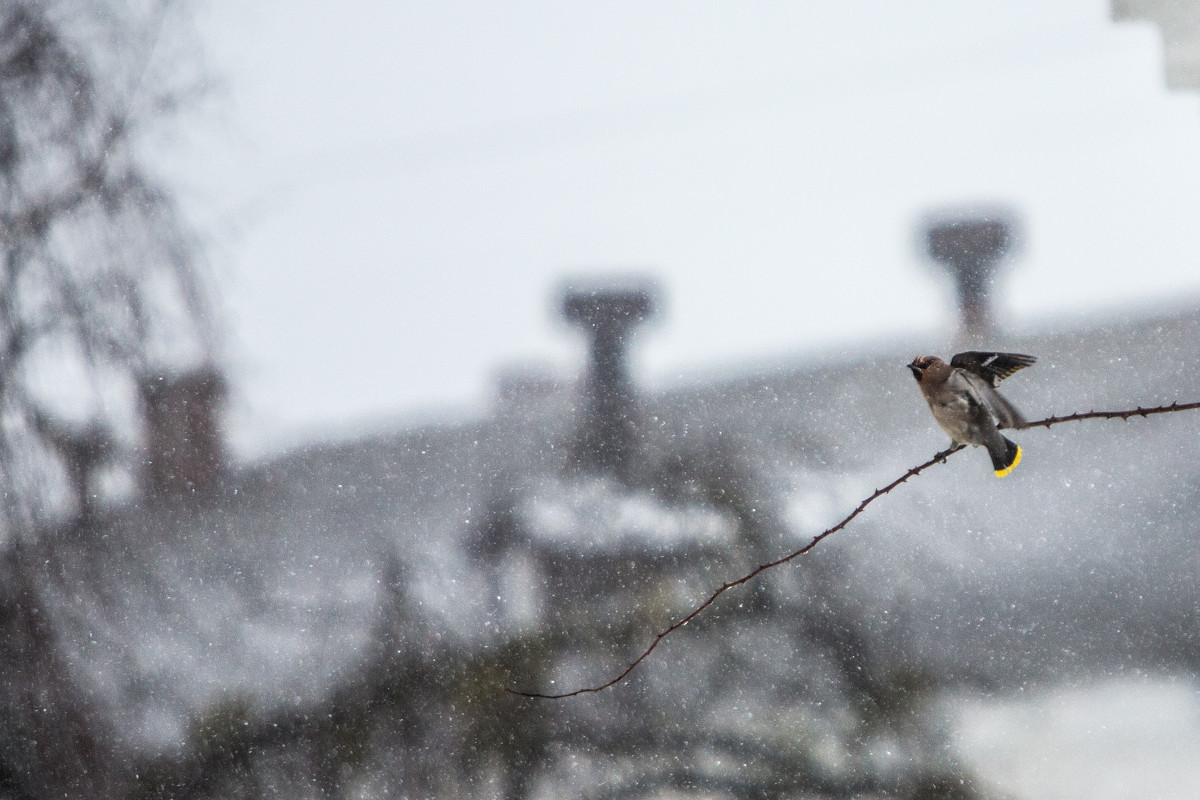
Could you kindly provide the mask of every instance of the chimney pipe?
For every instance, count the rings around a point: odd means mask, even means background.
[[[204,496],[216,489],[225,471],[226,459],[221,433],[219,415],[227,390],[224,378],[214,367],[203,367],[189,372],[178,374],[153,374],[143,377],[139,388],[143,399],[146,445],[144,471],[146,493],[161,496]]]
[[[929,257],[943,266],[955,281],[960,317],[962,339],[979,344],[993,333],[992,289],[998,266],[1010,249],[1014,237],[1015,215],[1004,211],[974,211],[939,215],[925,225],[926,249]]]
[[[581,329],[589,339],[589,363],[585,386],[586,408],[577,439],[577,459],[585,468],[610,474],[627,483],[631,480],[632,458],[637,436],[635,392],[628,372],[627,345],[632,329],[656,315],[655,288],[647,282],[625,287],[570,288],[563,293],[562,314],[569,323]]]

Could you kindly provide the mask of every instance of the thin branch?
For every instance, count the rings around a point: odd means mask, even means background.
[[[928,468],[940,462],[944,463],[947,458],[963,447],[957,446],[941,451],[924,463],[910,469],[903,475],[881,489],[877,489],[839,523],[816,536],[803,547],[775,560],[760,565],[742,577],[724,584],[711,594],[707,599],[688,614],[658,634],[649,647],[618,675],[604,684],[561,694],[548,694],[524,692],[506,688],[508,692],[524,697],[547,699],[562,699],[588,693],[596,693],[611,687],[624,680],[642,661],[646,659],[665,638],[697,617],[726,591],[746,583],[765,571],[789,562],[813,549],[822,540],[845,527],[872,502]]]
[[[1169,405],[1146,408],[1139,407],[1133,410],[1123,411],[1093,411],[1078,413],[1060,417],[1052,416],[1038,421],[1027,423],[1025,428],[1042,427],[1048,428],[1059,423],[1080,421],[1091,419],[1118,419],[1127,420],[1134,416],[1147,417],[1151,415],[1200,409],[1200,402],[1182,403],[1175,402]]]
[[[688,614],[657,634],[649,646],[618,675],[602,684],[559,694],[520,691],[505,686],[505,692],[521,697],[554,700],[601,692],[624,681],[658,646],[665,638],[686,625],[702,613],[727,591],[750,581],[763,572],[790,562],[807,553],[826,538],[844,528],[874,501],[937,463],[945,463],[947,458],[965,447],[960,445],[941,451],[927,461],[910,469],[900,477],[868,496],[848,515],[835,525],[816,536],[803,547],[775,560],[760,565],[742,577],[724,584]],[[1089,411],[1060,417],[1054,416],[1025,424],[1025,428],[1044,427],[1048,428],[1056,424],[1093,419],[1121,419],[1200,409],[1200,402],[1176,403],[1170,405],[1122,411]]]

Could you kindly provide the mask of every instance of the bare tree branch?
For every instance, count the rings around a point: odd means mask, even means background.
[[[120,3],[82,3],[77,0],[9,0],[0,4],[0,417],[0,495],[0,538],[31,535],[78,515],[66,475],[73,469],[34,422],[50,413],[85,430],[99,426],[126,444],[136,439],[136,409],[129,405],[138,381],[146,372],[205,364],[215,358],[217,346],[198,250],[171,197],[142,159],[144,142],[135,134],[161,118],[160,102],[182,97],[178,65],[164,54],[164,75],[151,74],[156,49],[164,45],[163,20],[173,0],[156,0],[126,8]],[[135,453],[123,446],[103,467],[129,475],[138,468]],[[71,387],[56,376],[73,376]]]
[[[966,446],[954,446],[938,453],[927,461],[910,469],[898,478],[865,498],[852,512],[835,525],[816,536],[804,546],[780,558],[760,565],[745,575],[722,585],[692,611],[657,634],[649,646],[620,673],[605,683],[558,694],[521,691],[504,686],[504,691],[519,697],[554,700],[601,692],[623,682],[658,646],[664,639],[696,618],[727,591],[748,582],[767,570],[786,564],[809,552],[823,540],[845,527],[874,501],[937,463],[941,463]],[[1054,416],[1028,423],[1024,428],[1043,427],[1048,428],[1056,424],[1094,419],[1115,419],[1128,420],[1132,417],[1147,417],[1152,415],[1200,409],[1200,402],[1176,403],[1170,405],[1119,411],[1091,411],[1062,416]]]

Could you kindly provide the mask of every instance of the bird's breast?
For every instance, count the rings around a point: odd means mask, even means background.
[[[965,398],[957,397],[935,400],[930,400],[930,407],[936,422],[956,443],[963,443],[974,444],[970,431],[970,406]]]

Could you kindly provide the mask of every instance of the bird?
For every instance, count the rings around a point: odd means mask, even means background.
[[[1012,353],[968,351],[954,355],[949,364],[935,356],[919,356],[908,365],[939,426],[950,436],[955,447],[968,445],[983,446],[987,449],[997,478],[1009,475],[1021,461],[1022,451],[1018,445],[1001,434],[1000,429],[1023,429],[1028,423],[1019,411],[995,390],[999,383],[1016,372],[1037,362],[1034,356]]]

